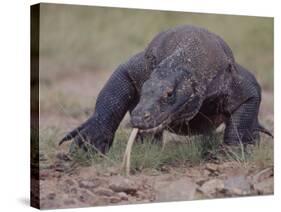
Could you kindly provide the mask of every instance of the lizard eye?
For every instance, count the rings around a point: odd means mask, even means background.
[[[171,91],[170,91],[166,93],[166,97],[165,102],[169,103],[173,103],[175,100],[175,92]]]
[[[163,104],[172,103],[175,101],[175,94],[174,89],[167,89],[163,94],[161,98],[161,101]]]
[[[172,91],[168,91],[170,92],[167,92],[167,97],[169,98],[173,96],[173,92]]]

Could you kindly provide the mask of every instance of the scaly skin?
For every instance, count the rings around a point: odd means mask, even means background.
[[[225,144],[253,143],[259,137],[258,130],[271,135],[267,130],[260,126],[258,119],[259,108],[261,99],[261,89],[254,76],[244,68],[235,62],[231,49],[220,37],[204,29],[191,26],[180,26],[158,34],[150,43],[144,51],[137,54],[116,69],[98,96],[94,114],[83,124],[66,135],[60,143],[73,138],[80,147],[87,141],[97,150],[106,153],[112,144],[115,132],[126,112],[130,111],[132,125],[146,133],[151,131],[155,133],[156,137],[160,138],[164,129],[175,133],[184,135],[201,134],[207,134],[214,130],[222,123],[226,124],[224,139]]]

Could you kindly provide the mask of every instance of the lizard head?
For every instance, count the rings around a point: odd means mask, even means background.
[[[146,131],[156,131],[161,129],[172,122],[183,118],[188,119],[192,118],[199,107],[201,101],[197,91],[198,91],[198,84],[191,72],[183,68],[173,68],[157,67],[152,73],[149,79],[143,84],[139,102],[131,114],[131,122],[134,127]]]

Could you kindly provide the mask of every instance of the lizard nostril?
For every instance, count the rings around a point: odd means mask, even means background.
[[[144,114],[144,117],[147,121],[150,117],[150,113],[146,111]]]

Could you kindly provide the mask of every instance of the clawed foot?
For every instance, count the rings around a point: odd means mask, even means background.
[[[66,141],[73,139],[73,144],[79,148],[79,149],[83,149],[85,151],[91,151],[95,153],[99,152],[103,154],[107,153],[109,149],[111,146],[113,140],[113,136],[107,134],[102,132],[95,124],[91,123],[85,123],[76,129],[70,132],[60,141],[59,145],[60,145]],[[72,151],[74,150],[69,150]]]

